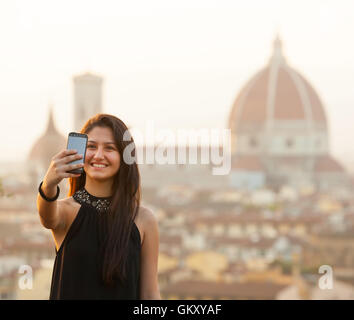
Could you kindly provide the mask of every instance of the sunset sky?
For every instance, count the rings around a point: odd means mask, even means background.
[[[350,0],[330,1],[321,0],[275,1],[208,1],[204,0],[172,1],[94,1],[82,0],[58,1],[42,0],[20,1],[0,1],[0,30],[1,52],[0,66],[1,152],[0,161],[20,160],[25,158],[36,139],[42,134],[47,122],[49,103],[53,104],[57,128],[65,135],[72,130],[73,120],[72,76],[89,70],[104,77],[104,112],[115,114],[130,126],[144,128],[146,119],[153,120],[158,128],[224,128],[233,102],[240,89],[251,76],[268,63],[274,38],[278,33],[283,42],[284,54],[290,66],[303,74],[316,90],[324,104],[329,124],[331,149],[336,156],[354,164],[354,148],[352,144],[354,133],[354,18],[354,2]]]

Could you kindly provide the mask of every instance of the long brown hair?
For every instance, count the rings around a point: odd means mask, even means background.
[[[105,114],[97,114],[88,120],[82,128],[81,133],[88,133],[95,127],[106,127],[112,130],[116,146],[120,155],[121,162],[112,186],[112,201],[109,210],[109,214],[101,215],[99,221],[99,231],[101,243],[101,254],[102,264],[101,269],[103,282],[107,285],[113,285],[117,279],[122,283],[126,280],[129,243],[129,239],[131,235],[134,221],[139,209],[141,197],[140,176],[136,161],[128,161],[128,165],[123,158],[123,153],[126,147],[130,145],[130,156],[135,157],[136,151],[134,141],[126,125],[119,119],[113,115]],[[85,186],[86,178],[85,171],[79,178],[69,178],[69,184],[70,186],[68,196],[72,196],[76,191]],[[123,141],[123,134],[128,133],[131,141]]]

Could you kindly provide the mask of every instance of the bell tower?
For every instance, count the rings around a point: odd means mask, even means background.
[[[91,117],[98,113],[102,113],[102,88],[103,78],[88,72],[83,74],[79,75],[73,77],[74,89],[74,126],[73,131],[79,132],[86,121]]]

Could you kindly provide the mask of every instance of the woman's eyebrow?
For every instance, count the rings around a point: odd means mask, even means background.
[[[105,142],[102,144],[114,144],[115,146],[115,142]],[[97,142],[93,140],[89,140],[88,143],[97,143]]]

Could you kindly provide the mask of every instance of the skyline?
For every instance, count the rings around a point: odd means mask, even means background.
[[[330,137],[330,151],[343,163],[342,158],[346,157],[354,163],[354,153],[349,148],[354,131],[350,121],[354,114],[354,95],[352,88],[354,77],[354,45],[348,41],[354,26],[349,14],[354,7],[350,1],[343,1],[340,6],[333,1],[289,2],[270,1],[265,4],[259,1],[240,4],[224,1],[165,3],[157,0],[148,5],[135,0],[132,4],[117,3],[108,1],[98,7],[98,1],[88,4],[79,1],[72,5],[65,1],[52,7],[44,1],[35,1],[30,4],[23,1],[17,1],[0,5],[0,35],[3,40],[3,58],[0,62],[0,102],[2,118],[7,120],[0,129],[1,136],[8,138],[0,161],[11,161],[27,155],[34,142],[45,131],[49,104],[54,104],[54,115],[57,128],[64,135],[71,130],[73,114],[72,76],[88,71],[104,76],[103,93],[103,111],[115,114],[130,126],[144,128],[146,120],[154,120],[158,128],[225,128],[232,105],[239,91],[253,75],[267,64],[272,52],[272,43],[277,33],[282,40],[285,56],[290,66],[305,76],[320,96],[326,112]],[[301,13],[303,23],[298,25],[298,17]],[[79,10],[84,4],[86,10],[84,14]],[[17,127],[16,134],[7,133]]]

